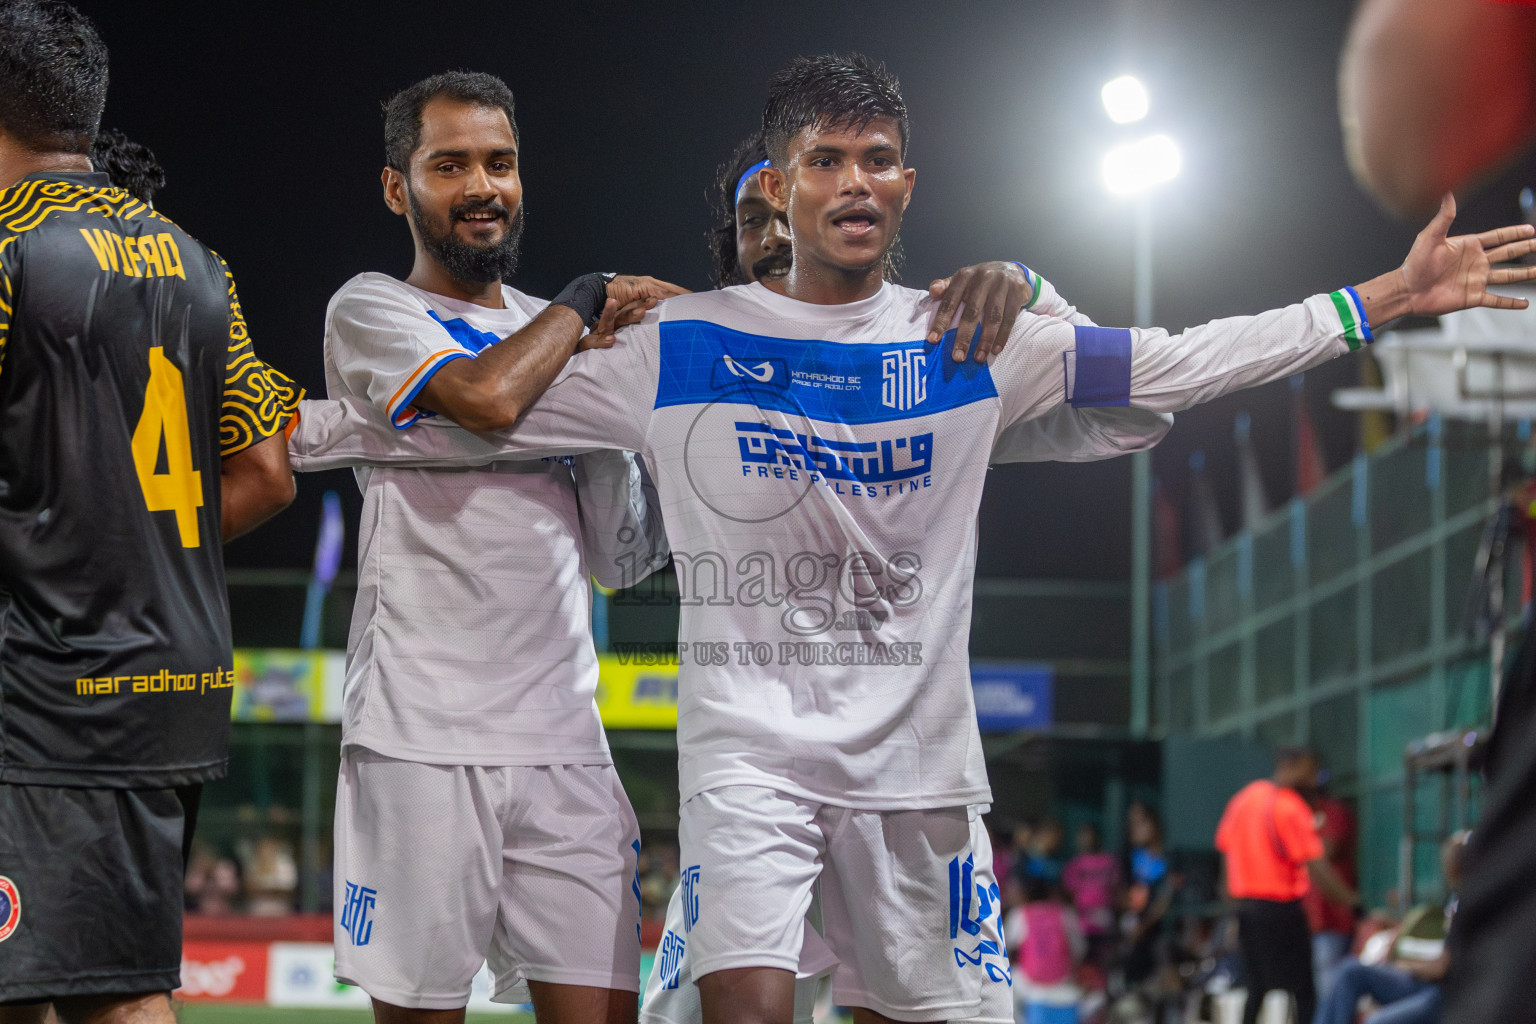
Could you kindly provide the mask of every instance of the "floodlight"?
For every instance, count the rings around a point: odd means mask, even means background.
[[[1102,87],[1101,96],[1106,112],[1112,121],[1119,124],[1126,124],[1139,121],[1147,115],[1149,108],[1149,94],[1141,81],[1132,75],[1123,75],[1108,82]]]
[[[1173,179],[1180,172],[1182,160],[1178,145],[1168,135],[1158,134],[1137,141],[1116,146],[1104,156],[1101,166],[1101,173],[1106,188],[1115,195],[1134,195]]]

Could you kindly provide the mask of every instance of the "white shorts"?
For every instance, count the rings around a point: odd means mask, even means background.
[[[1000,891],[993,871],[992,843],[980,815],[970,816],[970,837],[973,854],[972,882],[977,896],[969,919],[978,925],[978,932],[960,953],[968,964],[975,958],[987,976],[983,979],[980,1012],[964,1024],[1015,1024],[1015,1004],[1010,966],[1001,930]],[[668,904],[664,934],[645,985],[640,1015],[640,1024],[701,1024],[702,1014],[698,990],[689,970],[683,912],[683,888],[675,889]],[[818,931],[821,919],[818,893],[813,892],[811,912],[807,915],[796,973],[794,1024],[811,1024],[816,1003],[838,961]],[[982,896],[987,897],[989,913],[982,914]]]
[[[680,833],[683,869],[683,911],[690,973],[695,979],[720,970],[749,967],[797,968],[812,891],[819,879],[825,941],[839,961],[833,973],[833,1000],[907,1021],[1011,1019],[1006,955],[997,933],[998,889],[990,874],[990,842],[972,843],[974,813],[965,807],[902,811],[862,811],[813,802],[762,787],[732,786],[700,793],[682,805]],[[977,859],[984,860],[983,881],[977,878]]]
[[[455,1009],[466,1005],[475,973],[487,962],[494,978],[493,999],[499,1002],[528,1002],[527,981],[638,991],[639,966],[638,825],[613,766],[492,767],[436,765],[394,759],[352,747],[342,756],[336,801],[335,844],[336,976],[382,1001],[413,1009]]]
[[[702,1012],[698,988],[689,970],[687,937],[683,913],[683,889],[680,885],[673,892],[668,904],[663,935],[657,948],[651,972],[644,986],[640,1015],[641,1024],[701,1024]],[[813,893],[812,907],[805,920],[796,974],[794,1024],[811,1024],[816,1001],[830,973],[838,962],[818,930],[821,921],[818,899]]]

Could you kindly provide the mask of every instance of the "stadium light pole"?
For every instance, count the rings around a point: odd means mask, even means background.
[[[1183,161],[1177,144],[1168,135],[1157,134],[1114,146],[1103,157],[1100,174],[1109,193],[1133,199],[1133,318],[1137,327],[1153,327],[1152,224],[1152,191],[1177,176]],[[1150,451],[1133,454],[1131,528],[1133,562],[1131,586],[1132,653],[1131,676],[1131,729],[1134,736],[1144,737],[1150,729],[1151,663],[1151,500],[1152,480]],[[1100,92],[1106,113],[1116,124],[1133,124],[1144,119],[1150,108],[1150,95],[1140,80],[1125,74],[1105,84]]]

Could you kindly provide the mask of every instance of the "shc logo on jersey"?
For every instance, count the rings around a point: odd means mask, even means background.
[[[679,987],[680,972],[686,947],[685,939],[669,929],[665,932],[656,954],[660,964],[660,977],[663,989],[674,990]]]
[[[367,945],[371,937],[373,918],[372,912],[376,903],[377,891],[372,888],[361,886],[350,881],[345,881],[346,893],[341,911],[340,924],[342,929],[348,933],[354,945],[359,946]]]
[[[12,935],[18,927],[21,913],[21,904],[18,890],[14,882],[6,876],[0,876],[0,941],[4,941]]]
[[[1011,985],[1011,972],[1002,936],[1000,891],[995,881],[979,881],[975,876],[973,855],[968,854],[963,861],[956,856],[949,864],[950,912],[950,936],[956,943],[952,952],[959,967],[975,966],[983,969],[991,981]],[[990,921],[992,934],[983,934]]]
[[[682,903],[683,907],[685,933],[689,933],[694,925],[698,923],[700,907],[699,902],[698,884],[700,876],[700,868],[697,864],[683,869],[681,883],[683,891]]]
[[[882,374],[881,401],[884,406],[902,411],[906,411],[919,404],[927,397],[926,365],[927,355],[919,349],[905,348],[885,351],[881,356]]]

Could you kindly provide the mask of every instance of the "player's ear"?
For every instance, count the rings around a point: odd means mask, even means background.
[[[787,179],[782,171],[770,165],[762,169],[758,173],[759,185],[763,192],[766,199],[776,210],[783,212],[787,210]]]
[[[903,170],[903,175],[905,182],[905,193],[903,201],[903,212],[906,209],[910,202],[915,182],[916,173],[915,168],[908,167]]]
[[[404,175],[399,171],[391,167],[386,166],[383,170],[381,177],[383,196],[386,206],[397,215],[405,215],[408,208],[408,201],[406,193],[407,186]]]

